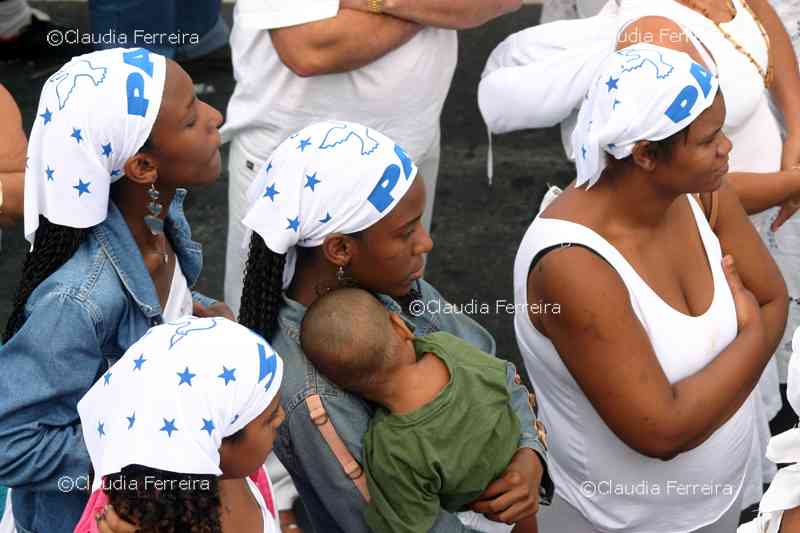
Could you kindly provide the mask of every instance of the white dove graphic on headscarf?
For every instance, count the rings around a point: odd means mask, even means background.
[[[92,82],[94,86],[98,86],[105,80],[107,68],[103,67],[95,67],[87,60],[80,60],[72,63],[68,71],[57,72],[48,82],[56,84],[56,92],[59,103],[59,109],[63,109],[71,95],[76,88],[79,79],[86,78]]]
[[[664,61],[663,56],[660,52],[654,50],[637,48],[639,49],[622,50],[617,53],[628,58],[622,68],[622,72],[630,72],[638,69],[649,63],[655,68],[657,79],[663,79],[670,75],[674,69],[672,65]]]
[[[369,128],[364,128],[363,136],[355,131],[351,126],[344,124],[333,127],[328,131],[319,147],[321,149],[330,149],[349,141],[354,142],[359,142],[361,146],[360,151],[362,156],[372,154],[379,146],[379,142],[370,136]]]

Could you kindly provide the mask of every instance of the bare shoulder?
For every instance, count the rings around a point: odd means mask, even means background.
[[[800,507],[796,507],[786,511],[784,511],[780,531],[780,533],[800,533]]]
[[[20,127],[21,123],[21,116],[20,111],[13,97],[5,87],[0,83],[0,123],[1,123],[15,127]]]
[[[702,60],[681,26],[671,19],[663,16],[646,16],[632,22],[621,32],[617,42],[617,50],[623,49],[634,44],[647,43],[687,53],[697,61]]]
[[[583,246],[574,245],[549,251],[530,270],[528,277],[528,299],[547,303],[558,304],[561,310],[559,321],[578,325],[596,321],[596,313],[609,306],[629,306],[629,296],[623,281],[614,268],[595,252]]]

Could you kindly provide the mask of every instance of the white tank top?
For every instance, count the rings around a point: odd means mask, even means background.
[[[248,476],[246,480],[251,493],[257,502],[261,513],[264,533],[276,533],[280,532],[280,525],[277,517],[272,514],[266,504],[261,492],[255,482]],[[269,483],[270,489],[272,489],[271,480]]]
[[[646,457],[626,445],[610,430],[583,393],[549,339],[539,333],[532,324],[527,313],[527,278],[532,261],[541,250],[564,243],[580,244],[596,252],[614,268],[627,288],[633,310],[647,333],[659,362],[669,382],[674,383],[696,373],[710,363],[738,334],[734,301],[721,267],[721,248],[700,207],[691,196],[690,202],[713,275],[714,295],[710,308],[701,316],[693,317],[674,310],[651,289],[615,247],[589,228],[569,221],[537,217],[526,232],[517,254],[514,269],[515,320],[516,338],[540,406],[540,416],[547,427],[551,439],[548,465],[558,493],[599,530],[650,533],[688,532],[716,521],[732,504],[740,491],[753,441],[754,406],[752,395],[731,419],[699,446],[668,461]]]

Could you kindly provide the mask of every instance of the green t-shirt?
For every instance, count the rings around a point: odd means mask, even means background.
[[[393,415],[383,408],[377,410],[364,437],[364,461],[371,501],[366,511],[366,521],[373,532],[427,532],[435,522],[441,507],[451,512],[459,511],[483,492],[487,486],[504,472],[518,447],[520,435],[519,421],[510,404],[506,362],[481,351],[469,343],[448,333],[439,332],[415,339],[415,348],[418,358],[427,351],[436,354],[448,367],[450,380],[437,397],[426,405],[406,415]]]

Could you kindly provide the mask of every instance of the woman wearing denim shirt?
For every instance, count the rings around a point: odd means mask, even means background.
[[[25,262],[13,313],[8,323],[0,352],[5,367],[0,379],[0,483],[11,486],[18,533],[69,533],[78,520],[88,497],[90,461],[81,434],[76,403],[101,375],[112,386],[114,377],[105,370],[152,326],[162,320],[170,299],[180,300],[191,309],[191,297],[184,297],[201,273],[202,247],[192,240],[182,205],[187,191],[179,186],[212,184],[220,172],[219,137],[220,113],[195,98],[191,79],[177,64],[143,50],[117,49],[76,57],[45,83],[30,140],[25,188],[25,234],[34,245]],[[196,312],[225,311],[224,305],[195,294]]]
[[[299,328],[306,309],[323,290],[354,283],[376,294],[390,310],[401,315],[419,336],[443,330],[470,341],[486,352],[495,353],[495,339],[467,315],[438,313],[448,304],[431,285],[422,280],[424,257],[432,248],[431,238],[420,222],[426,200],[423,180],[403,149],[375,131],[351,123],[322,123],[307,128],[283,142],[263,168],[254,170],[254,182],[249,194],[252,207],[244,223],[253,230],[245,275],[240,322],[267,338],[285,361],[284,387],[281,400],[288,419],[280,430],[275,450],[296,484],[315,531],[358,533],[369,531],[362,515],[367,503],[356,485],[345,473],[310,415],[307,399],[318,394],[337,433],[355,459],[362,460],[362,442],[373,408],[365,401],[330,384],[309,362],[300,347]],[[492,484],[475,510],[509,523],[537,511],[541,484],[547,498],[553,489],[546,471],[544,437],[535,431],[535,419],[524,387],[517,385],[512,400],[523,429],[519,450],[501,479]],[[432,532],[470,531],[454,515],[442,511]],[[371,203],[382,213],[373,215]]]

